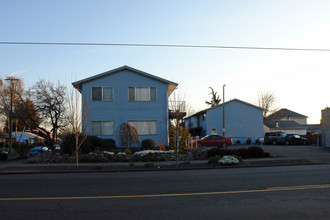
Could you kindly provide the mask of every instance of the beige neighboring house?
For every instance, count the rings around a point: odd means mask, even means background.
[[[326,109],[321,110],[321,120],[322,138],[322,142],[324,146],[329,147],[330,147],[330,108],[328,107],[324,108]]]
[[[12,136],[14,140],[15,138],[16,142],[23,143],[35,144],[36,143],[44,143],[44,138],[37,135],[33,133],[29,132],[14,132],[13,131]]]
[[[301,114],[284,108],[268,116],[264,119],[264,130],[265,132],[274,131],[281,131],[290,134],[306,135],[307,133],[307,116]]]

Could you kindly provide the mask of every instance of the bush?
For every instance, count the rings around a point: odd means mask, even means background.
[[[241,142],[242,141],[238,140],[237,139],[236,144],[240,144]]]
[[[235,157],[240,160],[243,158],[243,159],[250,158],[254,158],[269,157],[270,155],[269,153],[265,152],[264,152],[262,148],[255,146],[251,146],[253,147],[245,148],[241,148],[237,150],[235,149],[231,149],[215,148],[208,150],[207,153],[208,158],[214,157],[214,156],[218,155],[222,157],[228,155],[234,156]]]
[[[164,151],[166,150],[166,146],[162,144],[159,144],[159,150]]]
[[[33,149],[33,145],[25,143],[13,143],[12,148],[13,146],[13,148],[16,152],[17,153],[19,154],[19,158],[26,158],[26,157],[29,152],[32,147]]]
[[[214,163],[212,164],[217,163],[219,162],[217,161],[221,159],[221,156],[220,155],[216,155],[209,158],[209,163]]]
[[[236,150],[232,149],[233,150],[221,148],[213,148],[207,151],[207,156],[208,158],[212,157],[216,155],[218,155],[222,157],[226,155],[231,155],[236,153]]]
[[[71,154],[71,155],[75,154],[75,148],[76,144],[75,139],[75,135],[72,133],[61,134],[62,143],[61,144],[61,153],[64,154]],[[86,140],[84,142],[80,148],[79,153],[87,153],[92,152],[96,150],[101,148],[101,139],[95,136],[87,136]],[[80,136],[79,139],[80,140],[84,137]]]
[[[240,161],[242,161],[242,157],[238,155],[232,155],[230,156],[234,157]]]
[[[236,155],[240,156],[244,159],[249,158],[250,157],[249,152],[247,148],[241,148],[236,151]]]
[[[251,138],[248,138],[246,142],[246,144],[251,144],[252,142]]]
[[[190,136],[190,134],[188,129],[181,126],[178,127],[178,130],[175,126],[171,126],[169,129],[169,149],[175,150],[176,148],[176,141],[177,133],[181,138],[179,142],[179,149],[186,149],[188,145],[188,141]]]
[[[125,149],[125,154],[128,155],[132,155],[133,153],[131,149],[130,148],[126,148],[128,149]]]
[[[75,137],[73,133],[65,133],[67,134],[62,134],[61,137],[62,141],[61,146],[61,153],[64,154],[74,154],[75,150]]]
[[[143,140],[141,145],[142,147],[142,149],[148,150],[152,150],[155,146],[155,142],[151,139],[147,139]]]
[[[116,146],[115,140],[111,139],[101,139],[100,142],[100,147],[102,151],[108,151],[114,149]]]
[[[95,136],[87,136],[86,140],[85,140],[80,149],[81,151],[81,153],[86,153],[93,152],[97,150],[100,150],[101,142],[102,139]]]
[[[254,146],[255,147],[249,147],[248,150],[250,159],[251,158],[260,158],[264,157],[264,152],[262,148]]]
[[[263,157],[270,157],[270,153],[268,152],[264,152],[263,155]]]

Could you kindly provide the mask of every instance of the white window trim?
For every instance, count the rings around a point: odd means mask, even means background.
[[[156,102],[157,100],[157,87],[153,86],[151,87],[143,87],[129,86],[128,89],[128,101],[131,102]],[[136,89],[138,88],[148,88],[149,93],[148,96],[149,96],[147,101],[141,101],[137,100],[137,94]],[[134,88],[134,100],[129,100],[129,88]],[[155,100],[151,100],[151,88],[155,88],[156,91]]]
[[[92,86],[91,89],[91,100],[94,102],[113,102],[114,100],[114,88],[111,86]],[[108,101],[104,100],[103,93],[103,89],[104,87],[108,88],[112,88],[112,100]],[[97,88],[100,87],[101,89],[101,100],[93,100],[93,88]]]

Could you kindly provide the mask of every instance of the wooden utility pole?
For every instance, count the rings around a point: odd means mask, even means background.
[[[9,153],[12,153],[12,137],[13,119],[13,98],[14,82],[18,81],[18,79],[13,77],[8,77],[4,80],[9,80],[10,82],[10,104],[9,121],[9,136],[8,149]]]

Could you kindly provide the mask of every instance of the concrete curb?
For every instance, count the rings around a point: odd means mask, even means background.
[[[177,165],[173,164],[168,165],[153,163],[146,163],[143,165],[138,165],[130,166],[128,162],[126,165],[106,164],[100,164],[96,165],[92,164],[84,165],[77,168],[74,164],[69,166],[65,166],[60,164],[53,165],[51,166],[46,164],[37,166],[28,166],[30,165],[21,166],[7,167],[0,169],[0,175],[27,174],[34,174],[67,173],[82,173],[105,172],[130,172],[153,171],[168,171],[191,170],[216,169],[235,168],[267,167],[276,166],[289,166],[306,165],[310,165],[323,164],[321,163],[314,163],[308,160],[304,159],[274,159],[272,160],[250,160],[244,161],[239,164],[235,165],[223,165],[204,163],[182,163]]]

